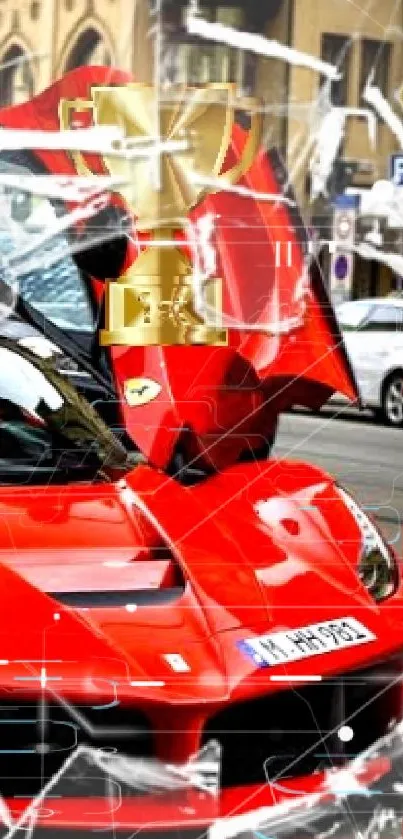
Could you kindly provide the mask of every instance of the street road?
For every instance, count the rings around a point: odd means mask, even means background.
[[[350,490],[363,507],[380,508],[371,510],[387,538],[402,552],[403,542],[400,532],[403,526],[403,429],[392,429],[376,423],[369,412],[363,415],[351,410],[334,407],[323,412],[318,416],[299,411],[282,415],[274,455],[313,462],[335,476],[345,488]]]

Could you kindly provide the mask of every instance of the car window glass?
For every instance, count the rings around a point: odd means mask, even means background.
[[[57,214],[51,202],[45,197],[32,195],[7,186],[0,194],[0,259],[5,257],[12,260],[13,269],[4,275],[5,280],[15,285],[23,299],[60,328],[75,331],[93,332],[94,327],[94,315],[83,276],[72,258],[67,237],[63,232],[46,240],[45,234],[57,224]],[[5,164],[1,159],[0,171],[10,175],[26,174],[28,170],[18,166]]]
[[[51,465],[54,470],[62,469],[62,462],[76,471],[82,467],[98,470],[109,465],[125,468],[127,453],[125,448],[105,424],[98,413],[76,389],[68,378],[58,373],[53,365],[22,347],[2,338],[0,342],[0,485],[4,474],[4,460],[11,462],[16,459],[36,457],[42,448],[46,449],[48,458],[53,458]],[[42,462],[37,459],[32,464],[40,466]]]
[[[403,308],[401,308],[389,305],[379,305],[374,308],[365,326],[365,331],[386,331],[391,332],[402,331],[403,327]]]
[[[360,328],[365,321],[371,308],[371,304],[363,301],[354,301],[340,305],[336,310],[336,314],[340,327],[344,330],[354,330]]]

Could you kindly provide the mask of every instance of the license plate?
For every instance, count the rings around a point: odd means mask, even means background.
[[[242,650],[252,657],[255,663],[261,667],[272,666],[299,660],[313,656],[326,654],[337,650],[367,643],[376,640],[376,636],[363,624],[355,618],[347,617],[313,624],[291,630],[275,632],[241,641],[240,646]]]

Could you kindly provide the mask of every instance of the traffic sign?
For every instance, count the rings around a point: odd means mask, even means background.
[[[350,266],[349,254],[344,254],[344,253],[336,256],[334,263],[334,275],[336,279],[340,281],[344,280],[348,277]]]
[[[332,300],[335,305],[350,298],[354,271],[354,252],[357,210],[357,204],[341,201],[334,207],[333,216],[333,243],[330,268],[330,292]]]
[[[395,186],[403,186],[403,154],[401,153],[390,155],[389,162],[389,176],[391,180]]]
[[[332,202],[333,206],[337,209],[354,210],[354,209],[358,211],[360,203],[360,194],[356,189],[354,192],[342,193],[337,195]]]
[[[337,213],[337,220],[335,220],[335,228],[336,240],[341,240],[351,242],[351,237],[354,231],[355,215],[350,212],[346,211]]]

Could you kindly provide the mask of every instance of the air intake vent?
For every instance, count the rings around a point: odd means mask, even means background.
[[[129,591],[89,591],[59,592],[50,594],[53,598],[62,603],[77,608],[110,608],[125,607],[129,605],[142,606],[164,605],[178,599],[182,594],[185,588],[177,586],[177,587],[159,589],[155,590],[149,589]]]
[[[227,787],[271,781],[284,781],[288,777],[304,776],[334,766],[341,765],[365,749],[386,733],[393,718],[400,718],[400,689],[399,665],[396,660],[365,671],[342,675],[316,684],[280,691],[248,702],[231,704],[210,720],[205,729],[203,742],[215,737],[222,745],[222,787]],[[348,726],[353,736],[346,744],[337,734],[343,726]]]
[[[16,698],[14,702],[0,703],[0,793],[4,798],[23,797],[31,798],[39,793],[74,753],[79,745],[116,750],[132,756],[149,757],[153,755],[153,740],[149,722],[143,714],[134,708],[121,707],[120,703],[101,706],[95,704],[71,705],[64,701],[60,705],[57,701],[49,702],[41,699],[29,701]],[[94,795],[105,796],[105,778],[99,773],[99,777],[92,777],[90,792],[87,779],[83,776],[64,781],[63,794],[75,797]]]

